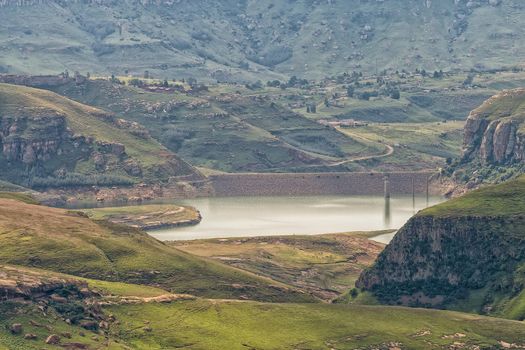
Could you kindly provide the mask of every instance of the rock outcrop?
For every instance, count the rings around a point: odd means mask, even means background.
[[[484,184],[494,184],[516,178],[525,172],[525,113],[525,89],[505,90],[490,98],[479,107],[471,112],[466,122],[464,133],[463,153],[462,157],[444,169],[439,177],[437,186],[441,186],[446,194],[452,197],[464,194],[468,191],[478,188]]]
[[[503,92],[489,99],[479,108],[473,111],[468,117],[465,128],[463,158],[464,162],[469,161],[477,157],[481,160],[483,164],[505,164],[525,161],[525,136],[520,127],[524,120],[519,108],[525,101],[525,89],[516,89]]]
[[[525,240],[513,235],[506,237],[502,233],[516,232],[517,222],[525,228],[525,219],[509,218],[467,216],[458,218],[444,218],[429,216],[415,216],[396,235],[391,243],[379,257],[374,267],[361,275],[357,283],[357,287],[372,291],[383,301],[388,303],[423,306],[441,306],[464,296],[467,290],[483,288],[490,282],[495,284],[504,283],[495,277],[508,269],[513,270],[519,261],[525,260]]]
[[[502,312],[503,308],[525,288],[522,277],[522,269],[525,264],[525,217],[522,212],[525,205],[525,176],[499,185],[486,187],[421,212],[411,219],[396,235],[392,241],[380,255],[372,268],[363,272],[356,284],[360,288],[370,291],[384,303],[417,306],[445,307],[466,302],[470,308],[477,306],[479,312],[493,313]],[[471,297],[473,291],[477,294]]]
[[[140,124],[117,118],[115,114],[78,103],[47,91],[7,84],[0,84],[0,155],[1,179],[28,187],[42,189],[58,188],[131,186],[139,183],[156,184],[167,184],[171,181],[177,180],[190,182],[203,180],[203,176],[190,165],[158,144]]]
[[[43,113],[43,114],[12,117],[10,116],[0,115],[0,144],[2,148],[2,155],[9,161],[19,161],[25,164],[31,165],[39,161],[47,161],[57,154],[62,152],[61,147],[65,141],[72,138],[67,128],[65,116],[52,113]]]

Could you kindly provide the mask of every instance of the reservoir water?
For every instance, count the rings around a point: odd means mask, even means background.
[[[370,231],[400,228],[407,220],[421,209],[444,201],[443,197],[431,197],[427,200],[426,196],[395,196],[388,200],[381,196],[316,196],[314,197],[245,197],[223,198],[203,198],[181,201],[177,203],[196,207],[202,213],[203,219],[199,225],[149,232],[155,237],[161,240],[186,240],[215,238],[282,235],[296,234],[303,235],[357,231]],[[393,234],[375,238],[379,241],[386,243],[392,238]]]

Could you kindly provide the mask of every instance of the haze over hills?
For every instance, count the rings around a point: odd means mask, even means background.
[[[0,68],[3,72],[22,73],[57,73],[65,70],[120,75],[127,73],[142,76],[147,69],[151,75],[164,79],[196,77],[200,79],[225,81],[234,80],[278,79],[293,75],[316,78],[352,70],[372,73],[386,69],[396,70],[421,68],[450,70],[491,69],[522,64],[525,49],[521,44],[525,35],[522,26],[525,18],[525,5],[519,0],[454,0],[441,1],[403,0],[361,1],[310,0],[290,1],[259,0],[195,1],[178,0],[148,1],[129,0],[121,1],[102,0],[80,1],[54,0],[2,0],[0,4],[0,21],[3,29],[0,33]]]

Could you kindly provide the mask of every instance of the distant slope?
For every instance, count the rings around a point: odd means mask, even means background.
[[[396,70],[422,68],[429,70],[444,69],[498,68],[522,63],[524,33],[520,23],[524,23],[525,10],[520,0],[441,1],[403,0],[368,1],[353,0],[339,1],[275,1],[271,0],[217,1],[206,0],[190,1],[140,1],[136,0],[112,1],[5,0],[1,2],[0,21],[5,28],[0,35],[0,44],[3,48],[0,64],[3,71],[31,73],[54,73],[67,69],[73,71],[122,74],[126,71],[142,75],[146,70],[160,78],[193,77],[214,80],[268,80],[293,75],[317,78],[344,71],[359,70],[371,73],[385,69]]]
[[[78,103],[48,91],[13,85],[0,84],[0,144],[2,148],[0,163],[5,170],[0,174],[1,179],[31,187],[66,187],[92,185],[126,185],[142,182],[151,182],[158,183],[176,176],[199,176],[193,168],[156,142],[142,126],[118,118],[114,115],[105,111]]]
[[[214,298],[243,298],[267,301],[294,301],[313,302],[314,298],[297,292],[280,283],[255,276],[210,260],[198,258],[166,245],[142,232],[125,226],[114,225],[103,221],[97,222],[91,220],[79,213],[28,204],[12,199],[0,199],[0,243],[0,263],[40,268],[63,273],[102,280],[126,282],[161,287],[172,292],[185,293]]]
[[[375,265],[361,275],[356,285],[372,292],[383,302],[419,306],[438,306],[521,319],[525,319],[524,297],[525,281],[523,273],[525,266],[525,221],[523,215],[525,211],[525,176],[515,180],[493,186],[489,186],[420,212],[399,231],[391,243],[380,255]]]
[[[322,170],[324,165],[350,157],[379,153],[374,147],[346,136],[335,130],[324,126],[274,102],[265,96],[258,96],[243,88],[242,92],[237,93],[234,86],[216,86],[209,91],[198,94],[188,94],[177,92],[163,93],[150,92],[127,85],[119,85],[106,80],[97,79],[83,82],[78,84],[73,81],[53,87],[54,91],[75,100],[109,110],[147,127],[152,136],[172,151],[183,157],[194,165],[230,172],[300,171],[312,171],[312,166],[317,166]]]

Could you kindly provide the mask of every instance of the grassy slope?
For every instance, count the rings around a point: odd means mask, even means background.
[[[519,88],[520,89],[505,90],[489,99],[477,109],[472,112],[490,121],[510,119],[519,124],[519,131],[525,134],[525,89]]]
[[[167,305],[154,305],[120,306],[108,308],[121,320],[124,330],[114,330],[121,336],[126,337],[135,348],[162,349],[187,346],[192,349],[243,349],[247,348],[262,349],[352,349],[369,346],[392,348],[396,342],[400,348],[421,349],[437,349],[450,346],[456,342],[466,345],[478,345],[484,348],[496,345],[501,340],[512,343],[521,343],[525,332],[525,328],[522,323],[449,312],[388,307],[329,305],[312,305],[268,304],[229,302],[191,301]],[[151,333],[143,332],[145,322],[153,329]]]
[[[25,188],[20,186],[4,181],[0,180],[0,191],[11,192],[22,192],[28,190]]]
[[[198,299],[163,303],[114,304],[120,299],[153,297],[166,294],[164,290],[143,286],[90,280],[86,280],[90,288],[101,293],[103,300],[112,300],[113,304],[102,306],[102,311],[107,315],[113,314],[118,322],[112,323],[108,334],[94,333],[66,323],[50,308],[44,313],[30,303],[0,302],[0,349],[41,349],[45,338],[50,334],[71,333],[72,339],[62,338],[62,346],[45,346],[49,349],[58,349],[71,342],[88,345],[93,348],[173,349],[182,347],[197,350],[254,348],[259,349],[352,349],[372,346],[381,348],[440,349],[461,343],[463,347],[476,346],[483,348],[497,345],[501,341],[520,345],[525,335],[525,328],[522,323],[453,312],[378,306],[337,305],[317,304],[276,304]],[[12,278],[15,270],[21,277],[65,279],[74,281],[75,277],[45,271],[9,266]],[[24,333],[33,333],[38,336],[38,340],[24,340],[22,335],[13,335],[6,328],[15,323],[23,324]],[[30,321],[49,327],[49,329],[32,325]],[[7,266],[0,266],[0,271]]]
[[[28,204],[33,204],[35,205],[39,203],[29,195],[21,193],[13,192],[0,192],[0,199],[7,199],[19,201]]]
[[[257,277],[210,260],[200,259],[166,245],[139,231],[124,227],[101,222],[95,222],[72,212],[40,206],[29,205],[18,201],[6,199],[0,201],[0,246],[0,262],[18,265],[38,267],[75,275],[113,281],[122,281],[163,287],[171,291],[220,298],[238,297],[242,295],[259,300],[302,301],[313,301],[311,297],[297,293],[276,282]]]
[[[393,169],[427,169],[445,165],[445,158],[454,158],[460,155],[461,149],[462,132],[464,123],[458,121],[443,123],[390,123],[386,124],[378,123],[371,124],[367,126],[349,129],[340,129],[344,133],[356,137],[362,137],[380,144],[386,144],[394,147],[394,153],[390,156],[369,161],[358,162],[360,165],[376,169],[383,169],[387,171]]]
[[[159,155],[167,150],[151,138],[142,139],[114,126],[98,116],[108,113],[96,108],[84,105],[46,90],[37,89],[0,83],[0,114],[7,115],[22,115],[33,112],[37,112],[43,109],[56,112],[67,117],[68,126],[75,132],[86,136],[91,136],[101,141],[122,143],[126,148],[126,152],[143,166],[148,167],[157,164],[162,164],[163,160]]]
[[[354,287],[354,283],[364,267],[370,266],[384,246],[361,236],[357,233],[310,236],[294,236],[262,237],[231,239],[216,239],[179,242],[171,242],[172,245],[186,252],[200,256],[213,258],[226,264],[250,271],[294,286],[324,299],[329,300]]]
[[[467,194],[434,207],[423,210],[417,215],[422,216],[436,216],[443,217],[466,216],[521,216],[525,211],[525,177],[523,176],[518,179],[501,184],[488,186]]]
[[[252,92],[239,86],[240,96],[234,91],[222,102],[225,87],[219,86],[200,96],[193,96],[180,93],[167,94],[147,92],[137,88],[113,84],[102,80],[92,80],[83,85],[69,84],[54,89],[55,91],[78,101],[108,109],[146,126],[152,135],[170,149],[196,165],[226,171],[250,171],[285,170],[312,164],[322,165],[323,160],[337,160],[348,156],[378,152],[375,147],[343,135],[335,130],[328,129],[301,115],[269,102],[256,100],[249,96]]]

